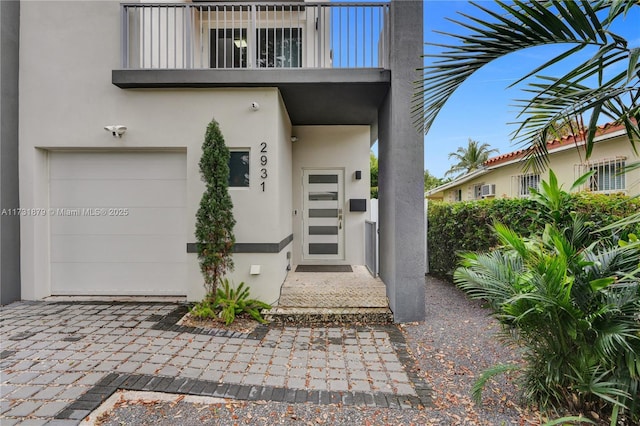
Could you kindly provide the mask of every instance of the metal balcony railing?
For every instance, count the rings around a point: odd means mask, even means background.
[[[232,69],[306,68],[387,68],[389,53],[389,30],[388,25],[389,3],[237,3],[122,3],[122,68],[127,69],[204,69],[209,68]]]

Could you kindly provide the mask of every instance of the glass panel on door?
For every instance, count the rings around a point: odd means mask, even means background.
[[[326,260],[335,259],[343,259],[344,235],[343,192],[343,170],[304,170],[304,182],[303,194],[304,204],[304,225],[303,251],[305,260],[318,259]]]

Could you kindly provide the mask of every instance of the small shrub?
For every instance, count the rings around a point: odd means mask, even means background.
[[[228,279],[223,279],[221,284],[218,288],[215,296],[210,294],[205,299],[194,306],[191,311],[192,316],[202,319],[207,319],[217,317],[221,318],[227,326],[234,322],[237,315],[245,313],[260,323],[266,323],[261,314],[261,309],[271,309],[270,305],[255,299],[249,298],[250,291],[243,281],[237,288],[231,286]]]
[[[204,280],[205,289],[208,294],[215,294],[218,285],[227,271],[232,271],[234,267],[232,254],[235,241],[233,230],[236,223],[233,214],[233,204],[228,189],[230,154],[217,122],[212,119],[206,130],[199,166],[202,179],[205,184],[205,191],[202,196],[196,218],[196,227],[195,234],[197,242],[199,264]]]

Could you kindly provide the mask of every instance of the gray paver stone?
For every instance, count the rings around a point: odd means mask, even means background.
[[[41,400],[49,400],[53,399],[64,391],[66,387],[60,386],[48,386],[40,389],[43,389],[31,397],[32,399]]]
[[[114,350],[107,347],[106,351],[110,352],[114,352],[111,356],[108,357],[108,361],[122,361],[126,359],[132,355],[130,353],[122,352],[117,352],[119,349]]]
[[[389,376],[391,380],[395,382],[399,382],[408,383],[409,379],[405,372],[389,372]]]
[[[264,375],[250,374],[243,377],[242,383],[246,385],[260,385],[262,384],[264,380]]]
[[[233,359],[234,355],[235,354],[228,352],[226,353],[222,352],[224,353],[219,353],[215,354],[215,360],[220,361],[230,361]]]
[[[316,368],[325,367],[326,365],[326,361],[323,359],[310,359],[308,365],[311,367],[318,367]]]
[[[190,362],[192,358],[181,356],[177,356],[173,358],[172,358],[169,363],[176,366],[180,367],[186,365]]]
[[[328,379],[342,379],[346,378],[347,373],[345,370],[341,369],[328,369],[327,368],[326,373]]]
[[[60,385],[65,385],[74,383],[76,380],[80,379],[83,375],[80,373],[65,373],[57,378],[55,381],[55,384]]]
[[[96,371],[109,372],[114,371],[120,364],[120,362],[116,361],[104,361],[97,365],[94,370]]]
[[[249,368],[249,364],[246,362],[235,362],[230,364],[228,370],[232,372],[244,372]]]
[[[277,365],[272,365],[268,367],[268,374],[270,375],[274,375],[283,376],[288,373],[287,372],[287,368],[285,366]]]
[[[326,371],[325,369],[315,368],[311,368],[308,370],[308,374],[310,378],[319,379],[324,379],[326,376]]]
[[[142,374],[156,374],[156,373],[162,366],[161,364],[147,363],[143,363],[141,367],[138,369],[137,373]]]
[[[308,389],[313,390],[327,390],[327,381],[323,379],[310,379],[309,382]]]
[[[203,371],[201,368],[198,368],[184,367],[179,375],[189,378],[197,378],[201,375]]]
[[[188,366],[192,368],[202,368],[206,367],[209,363],[209,362],[210,361],[202,359],[194,358],[189,361]]]
[[[356,370],[350,369],[349,372],[349,376],[351,379],[358,380],[367,380],[368,376],[366,371],[364,370],[354,369]]]
[[[387,380],[388,376],[387,377],[387,373],[380,371],[371,371],[370,370],[369,375],[374,381],[382,381]]]
[[[201,374],[199,378],[203,380],[215,381],[219,380],[222,376],[224,372],[221,370],[206,370]]]
[[[264,381],[265,386],[272,386],[276,387],[279,386],[283,386],[285,381],[285,377],[281,376],[267,376]]]
[[[23,420],[20,424],[20,426],[37,426],[46,425],[48,421],[47,419],[25,419],[27,420]]]
[[[106,374],[102,373],[90,373],[85,375],[75,384],[78,385],[93,385],[99,381]]]
[[[166,365],[159,370],[157,374],[163,376],[175,376],[178,374],[179,370],[176,366]]]
[[[11,401],[7,400],[0,400],[0,415],[3,414],[11,409],[11,405],[12,405]]]
[[[395,389],[398,395],[414,395],[416,394],[414,388],[410,384],[406,383],[400,383],[395,385]]]
[[[293,389],[305,389],[306,385],[306,380],[303,378],[289,377],[287,381],[287,387]]]
[[[10,375],[8,381],[6,376],[4,379],[13,384],[25,384],[30,382],[36,378],[41,375],[39,373],[31,372],[20,372],[15,375]]]
[[[26,401],[12,407],[6,414],[7,416],[12,417],[25,417],[33,414],[33,412],[37,410],[42,404],[42,402],[36,401]]]
[[[38,417],[53,417],[65,408],[67,404],[66,402],[47,402],[42,405],[39,409],[34,412],[34,415]]]
[[[249,373],[258,374],[262,374],[266,372],[268,367],[267,364],[253,364],[248,368]]]
[[[390,371],[396,371],[394,372],[404,371],[404,368],[402,364],[398,362],[386,362],[385,365],[386,369]]]
[[[371,387],[368,381],[364,380],[353,380],[349,382],[349,387],[351,391],[362,392],[371,392]]]
[[[226,369],[229,365],[229,363],[224,361],[219,361],[217,356],[215,361],[211,362],[208,367],[209,370],[215,370],[222,371]]]
[[[136,372],[141,368],[142,364],[138,362],[126,362],[117,367],[117,371],[121,372],[132,373]]]
[[[244,374],[243,373],[233,372],[228,372],[223,375],[223,379],[225,382],[236,383],[241,383],[244,376]]]

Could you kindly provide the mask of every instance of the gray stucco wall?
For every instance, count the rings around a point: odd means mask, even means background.
[[[414,127],[411,112],[411,102],[414,91],[414,82],[420,78],[417,69],[422,66],[423,36],[423,2],[419,0],[392,1],[390,15],[391,41],[391,87],[379,113],[379,127],[380,275],[387,287],[387,293],[396,322],[422,321],[425,317],[425,245],[423,171],[424,165],[423,135]]]
[[[6,0],[1,0],[0,7],[0,129],[0,210],[19,208],[18,161],[18,80],[20,9],[20,1]],[[0,304],[4,305],[20,299],[20,224],[18,215],[8,214],[1,214],[0,219]]]

